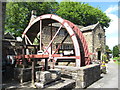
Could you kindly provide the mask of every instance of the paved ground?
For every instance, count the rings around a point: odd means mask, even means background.
[[[86,88],[118,88],[118,65],[117,64],[112,61],[114,60],[111,60],[107,65],[106,63],[107,67],[107,74],[102,74],[103,78],[102,78],[88,87]],[[20,85],[19,83],[17,84],[18,83],[14,83],[14,85],[10,85],[12,84],[10,83],[11,84],[3,85],[6,89],[8,86],[10,90],[11,87],[11,90],[14,89],[15,90],[15,88],[19,89],[20,90],[25,90],[22,88],[26,88],[24,85]],[[31,89],[29,88],[31,88],[31,84],[30,81],[28,86],[27,84],[27,88]]]
[[[107,70],[107,74],[102,74],[102,77],[104,78],[102,78],[88,87],[89,88],[118,88],[118,65],[116,63],[115,64],[111,58],[111,60],[107,65],[106,63]]]
[[[55,90],[56,88],[61,90],[65,88],[75,88],[75,80],[63,78],[61,78],[61,80],[56,81],[51,83],[51,84],[46,85],[45,88],[41,88],[44,90],[48,89],[49,90],[49,89],[52,90],[54,89]],[[26,82],[22,84],[17,83],[13,82],[12,83],[8,83],[6,86],[5,84],[2,90],[42,90],[38,88],[34,88],[32,84],[30,83],[32,82]]]

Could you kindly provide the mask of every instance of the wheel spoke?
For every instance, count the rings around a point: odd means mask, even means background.
[[[48,45],[45,51],[43,52],[46,52],[50,46],[57,35],[61,29],[62,28],[62,24],[57,31]]]
[[[54,54],[58,51],[60,47],[64,42],[68,36],[70,34],[67,34],[60,44],[59,44],[57,48],[53,54]]]
[[[42,42],[42,38],[41,34],[42,28],[42,20],[40,20],[40,33],[39,31],[40,35],[40,50],[42,50],[42,46],[41,48]]]
[[[32,46],[32,43],[27,36],[26,34],[25,37]]]

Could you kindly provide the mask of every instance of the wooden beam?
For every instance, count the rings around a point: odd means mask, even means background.
[[[45,59],[45,71],[49,70],[48,69],[48,59]]]

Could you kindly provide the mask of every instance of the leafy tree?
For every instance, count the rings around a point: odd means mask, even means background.
[[[105,50],[107,54],[109,54],[113,52],[110,50],[108,45],[106,45]]]
[[[98,22],[99,21],[103,28],[104,27],[109,27],[109,24],[110,20],[106,15],[106,14],[102,12],[102,11],[97,8],[95,8],[91,6],[88,4],[83,3],[79,2],[75,2],[67,0],[67,2],[61,2],[56,13],[63,18],[64,18],[71,21],[72,22],[76,24],[86,26],[94,24]]]
[[[6,2],[2,2],[2,16],[1,14],[2,18],[2,36],[3,34],[4,35],[5,23],[5,16],[6,6]],[[3,38],[4,36],[1,37]]]
[[[28,25],[30,18],[32,9],[37,11],[37,16],[44,14],[56,14],[76,24],[85,26],[97,23],[99,21],[102,26],[104,27],[108,27],[109,25],[110,20],[102,11],[97,8],[95,8],[87,4],[82,3],[78,2],[70,2],[69,0],[66,2],[62,2],[59,4],[56,2],[8,2],[6,6],[6,11],[5,28],[5,32],[9,32],[15,36],[21,36],[21,34],[27,26],[27,23]]]
[[[8,2],[6,5],[6,12],[5,27],[5,32],[9,32],[15,36],[21,36],[21,34],[27,26],[27,23],[28,25],[30,19],[31,13],[32,10],[36,10],[37,11],[37,15],[47,14],[50,13],[54,13],[56,9],[55,9],[57,4],[59,3],[55,2]]]
[[[113,57],[118,57],[119,55],[119,49],[117,45],[113,47]]]
[[[110,46],[106,45],[105,49],[107,60],[110,60],[110,58],[109,54],[113,53],[112,52],[109,48],[109,47]]]

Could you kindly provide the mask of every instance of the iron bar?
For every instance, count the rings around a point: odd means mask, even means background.
[[[52,22],[51,24],[51,41],[52,39]],[[51,46],[51,53],[49,54],[52,54],[52,42],[50,46]]]
[[[41,34],[42,28],[42,20],[40,20],[40,50],[42,50],[42,46],[41,48],[42,42],[42,35],[41,37],[42,32]]]

